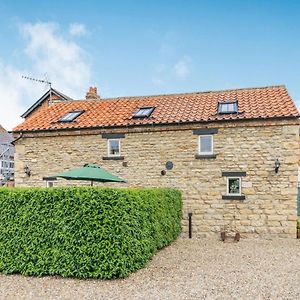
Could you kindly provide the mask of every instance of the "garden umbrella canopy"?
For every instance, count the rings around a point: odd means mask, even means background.
[[[92,184],[94,181],[99,182],[126,182],[126,181],[106,171],[100,167],[94,164],[87,164],[82,167],[83,168],[78,168],[64,172],[57,174],[56,177],[59,177],[70,180],[89,180]]]

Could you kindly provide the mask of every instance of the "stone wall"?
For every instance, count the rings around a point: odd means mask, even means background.
[[[121,138],[121,154],[125,160],[102,160],[107,154],[107,140],[102,138],[101,134],[92,131],[87,134],[61,133],[61,136],[49,136],[42,134],[38,137],[26,137],[19,140],[16,146],[15,169],[15,178],[16,186],[46,186],[43,177],[52,176],[59,172],[81,166],[86,163],[96,163],[114,174],[127,180],[122,186],[141,187],[174,187],[182,190],[184,199],[183,216],[183,235],[188,234],[187,213],[193,212],[193,235],[197,237],[216,235],[225,229],[229,233],[241,232],[241,236],[280,237],[296,237],[296,212],[297,180],[299,144],[298,125],[294,123],[268,126],[261,123],[232,123],[228,126],[217,123],[210,125],[219,130],[214,136],[214,151],[217,158],[203,159],[195,159],[198,145],[197,135],[193,135],[192,129],[198,129],[202,126],[179,126],[172,128],[163,127],[153,130],[145,128],[126,130],[125,138]],[[223,200],[221,196],[226,194],[226,178],[221,176],[223,171],[242,171],[247,173],[242,180],[242,193],[246,200]],[[175,167],[162,176],[161,172],[165,167],[166,161],[172,161]],[[60,180],[55,185],[90,184],[87,182],[75,182]],[[275,174],[274,165],[277,157],[281,163],[279,173]],[[32,170],[30,178],[23,173],[25,164]],[[104,184],[108,186],[120,186],[119,184]]]

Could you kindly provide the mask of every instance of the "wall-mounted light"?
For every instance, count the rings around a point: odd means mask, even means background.
[[[28,176],[32,175],[31,174],[31,171],[28,166],[27,164],[24,168],[24,173]]]
[[[280,160],[279,162],[278,157],[275,162],[275,173],[278,173],[280,165]]]

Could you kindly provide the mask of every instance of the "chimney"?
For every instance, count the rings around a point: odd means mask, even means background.
[[[100,98],[100,97],[97,93],[97,87],[90,87],[87,93],[86,94],[86,99],[89,100],[99,100]]]

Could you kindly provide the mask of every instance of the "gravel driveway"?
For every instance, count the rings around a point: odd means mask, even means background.
[[[300,245],[300,240],[242,240],[238,243],[224,243],[207,239],[199,240],[180,239],[157,254],[146,268],[133,274],[128,279],[107,281],[97,280],[81,280],[52,277],[35,278],[16,275],[6,276],[0,274],[0,299],[204,299],[300,299],[300,261],[299,257]]]

